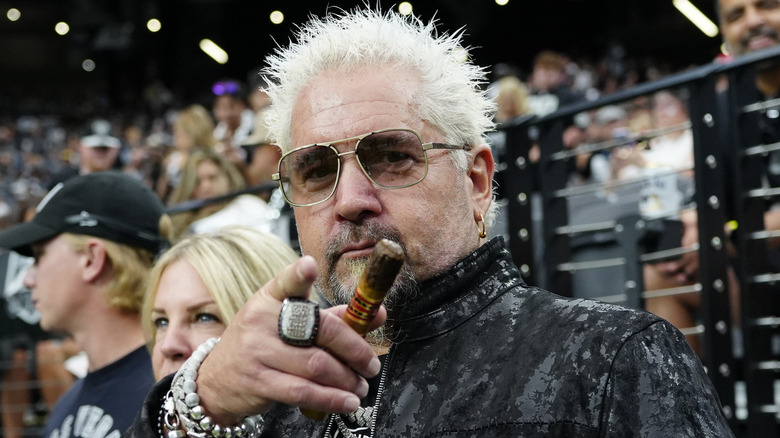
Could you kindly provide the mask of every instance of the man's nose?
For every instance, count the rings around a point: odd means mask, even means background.
[[[342,156],[342,166],[340,178],[334,194],[335,202],[335,213],[348,220],[353,221],[358,220],[367,215],[376,214],[381,211],[381,205],[377,197],[377,191],[382,189],[375,186],[361,168],[357,160],[355,155]]]
[[[33,289],[35,285],[35,280],[37,267],[35,263],[26,270],[23,280],[23,285],[29,289]]]
[[[747,7],[745,11],[746,22],[750,28],[760,27],[766,24],[766,18],[762,12],[758,9],[753,7]]]

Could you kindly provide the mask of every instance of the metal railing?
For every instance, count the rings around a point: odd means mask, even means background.
[[[780,47],[741,57],[728,64],[710,64],[587,102],[570,105],[544,117],[525,117],[499,127],[507,133],[501,192],[508,202],[506,208],[510,249],[518,266],[523,266],[526,280],[563,295],[580,296],[589,282],[581,280],[601,270],[608,271],[610,281],[618,278],[615,290],[604,292],[601,285],[587,297],[642,308],[648,299],[675,296],[695,296],[699,302],[697,323],[690,327],[679,327],[684,334],[695,337],[700,347],[700,356],[721,399],[723,410],[737,436],[778,436],[778,412],[776,388],[780,345],[780,273],[773,272],[769,259],[780,253],[772,253],[766,242],[780,236],[778,230],[765,230],[763,216],[773,202],[780,202],[780,188],[766,186],[766,157],[780,150],[780,129],[776,139],[762,138],[756,117],[780,117],[780,99],[763,100],[741,90],[746,82],[751,84],[754,68],[780,56]],[[636,183],[648,182],[643,175],[631,181],[591,181],[577,185],[573,162],[580,155],[610,153],[678,130],[691,130],[694,166],[675,170],[676,175],[693,174],[693,193],[689,202],[678,207],[696,209],[698,244],[657,249],[652,246],[653,239],[664,235],[663,222],[670,216],[652,217],[639,213],[572,222],[572,215],[577,215],[576,196],[602,195],[606,199]],[[662,129],[649,129],[617,138],[588,142],[567,149],[563,141],[564,131],[575,125],[575,116],[612,105],[628,105],[666,89],[687,94],[688,123]],[[700,265],[697,280],[686,286],[645,291],[643,266],[697,251]],[[745,388],[747,416],[737,418],[735,404],[735,381]],[[528,152],[535,143],[542,151],[538,163],[531,163]],[[727,237],[725,226],[729,220],[738,222],[738,231]],[[729,292],[729,272],[734,272],[739,289]],[[532,222],[534,204],[541,207],[543,220]],[[742,353],[732,348],[732,335],[741,341]],[[728,90],[716,88],[727,78]],[[542,242],[534,241],[533,236],[543,236]]]

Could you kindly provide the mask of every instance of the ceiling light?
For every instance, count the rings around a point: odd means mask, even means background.
[[[55,26],[55,32],[60,35],[66,35],[69,31],[69,26],[67,23],[63,22],[58,22]]]
[[[223,64],[227,63],[228,59],[228,55],[226,51],[209,39],[202,39],[199,44],[200,49],[203,51],[218,63]]]
[[[153,18],[147,21],[147,29],[152,32],[157,32],[161,30],[161,23],[158,19],[154,18]]]
[[[21,14],[19,10],[15,8],[10,8],[7,12],[7,17],[10,21],[14,22],[18,20],[20,18]]]
[[[85,59],[82,63],[82,69],[85,71],[90,72],[94,70],[96,66],[95,62],[91,59]]]
[[[673,5],[689,20],[706,35],[710,37],[714,37],[718,35],[718,27],[705,15],[688,0],[673,0]]]

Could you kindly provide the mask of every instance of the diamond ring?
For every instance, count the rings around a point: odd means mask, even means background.
[[[301,347],[309,347],[315,345],[316,338],[319,326],[319,306],[315,303],[303,298],[292,297],[284,299],[279,316],[278,325],[279,336],[282,341],[290,345]]]

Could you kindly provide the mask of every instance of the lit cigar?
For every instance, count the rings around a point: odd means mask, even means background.
[[[377,313],[386,295],[392,286],[404,262],[404,252],[400,245],[387,239],[382,239],[375,246],[368,264],[362,274],[354,294],[342,319],[346,323],[358,333],[364,336],[369,330],[369,325]],[[304,409],[300,409],[307,417],[317,420],[325,419],[326,413]]]

